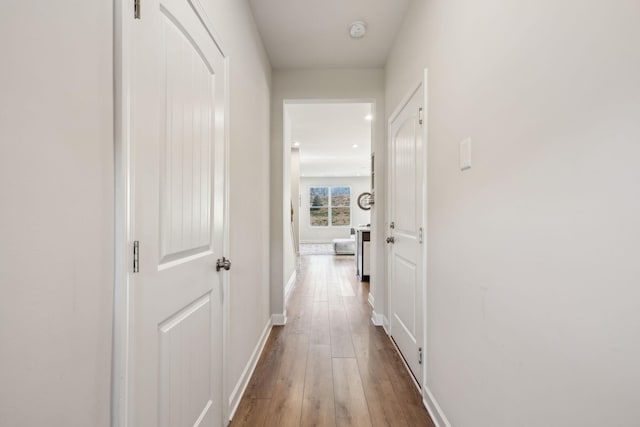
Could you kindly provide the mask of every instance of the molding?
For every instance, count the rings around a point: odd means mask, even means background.
[[[386,333],[390,336],[390,326],[389,321],[387,317],[383,315],[380,315],[383,317],[383,321],[382,325]]]
[[[128,193],[132,177],[130,172],[131,148],[130,144],[131,78],[132,36],[130,6],[126,0],[115,0],[114,5],[114,36],[113,43],[114,65],[114,179],[114,284],[112,325],[113,329],[111,367],[111,418],[113,427],[127,427],[129,417],[129,385],[131,370],[129,363],[130,343],[129,331],[131,327],[129,314],[130,306],[129,270],[130,260],[129,210],[131,202]]]
[[[271,321],[273,326],[282,326],[286,325],[287,319],[286,314],[286,310],[285,312],[280,314],[281,313],[272,314],[271,317]]]
[[[452,427],[445,415],[429,388],[425,385],[423,388],[423,403],[428,411],[436,427]]]
[[[330,241],[325,240],[327,239],[324,239],[320,240],[302,240],[301,239],[300,244],[330,244],[334,243],[330,240]]]
[[[422,276],[422,284],[423,292],[422,297],[423,335],[422,339],[423,344],[424,360],[423,375],[422,379],[423,387],[423,403],[427,409],[437,427],[450,427],[450,424],[428,387],[427,376],[429,361],[429,349],[427,311],[428,297],[428,276],[427,274],[429,237],[428,204],[428,154],[429,148],[428,131],[429,127],[428,76],[428,69],[424,69],[423,80],[423,125],[422,132],[424,155],[424,164],[422,180],[423,218],[423,224],[425,237],[422,252],[422,263],[423,267]]]
[[[384,316],[373,311],[371,319],[373,324],[376,326],[383,326],[384,328]],[[386,331],[386,326],[385,329]]]
[[[212,20],[208,15],[200,0],[188,0],[191,6],[198,16],[205,27],[210,36],[213,40],[223,57],[227,58],[223,49],[221,45],[225,43],[220,43],[221,39],[218,34],[213,28]]]
[[[291,292],[295,284],[297,276],[297,272],[298,271],[294,270],[291,275],[286,285],[284,290],[285,294],[285,308]]]
[[[230,182],[231,178],[230,155],[230,131],[231,127],[230,87],[230,58],[225,56],[218,39],[217,40],[209,27],[208,30],[213,39],[224,58],[224,161],[224,210],[223,233],[223,253],[230,254]],[[229,356],[228,352],[230,335],[230,309],[229,302],[223,302],[222,305],[222,371],[222,396],[228,395],[226,376]],[[222,274],[222,284],[224,291],[229,295],[229,288],[232,275],[228,274]],[[228,408],[223,408],[223,417],[228,417]],[[204,15],[201,15],[201,19],[204,19]],[[208,22],[203,21],[206,26]],[[201,9],[204,14],[204,8]]]
[[[375,300],[373,294],[370,292],[368,296],[368,301],[369,305],[373,308],[375,308],[374,305]]]
[[[229,398],[228,403],[228,416],[229,422],[233,417],[245,392],[251,378],[254,372],[260,357],[263,351],[272,328],[271,319],[268,319],[261,335],[252,354]]]
[[[404,108],[409,102],[415,93],[419,91],[422,87],[424,83],[424,80],[420,80],[417,84],[412,86],[412,88],[407,95],[405,95],[396,107],[393,112],[389,117],[388,122],[389,128],[390,130],[390,124],[397,118]],[[424,79],[424,74],[423,77]]]

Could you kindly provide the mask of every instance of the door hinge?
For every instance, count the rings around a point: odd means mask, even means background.
[[[141,6],[140,2],[142,1],[140,0],[134,0],[134,19],[141,19],[140,14]]]
[[[419,124],[422,125],[423,123],[423,109],[424,108],[420,107],[418,112]]]
[[[133,244],[133,273],[138,273],[139,271],[139,241],[134,241]]]
[[[423,243],[423,229],[421,226],[419,229],[419,234],[418,239],[419,237],[419,242],[420,244]]]
[[[419,364],[422,364],[423,362],[423,352],[421,346],[418,350],[418,360]]]

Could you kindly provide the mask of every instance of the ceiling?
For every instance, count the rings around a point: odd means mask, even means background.
[[[316,103],[314,104],[287,104],[285,108],[287,113],[291,120],[292,128],[290,143],[299,142],[301,176],[306,177],[359,176],[370,176],[371,130],[372,121],[364,118],[371,113],[371,104],[365,103]]]
[[[375,68],[383,67],[410,0],[249,0],[260,33],[272,66],[277,69],[282,68]],[[349,35],[349,27],[351,23],[360,19],[367,23],[367,33],[362,39],[352,39]]]

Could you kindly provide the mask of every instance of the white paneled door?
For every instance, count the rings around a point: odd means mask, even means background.
[[[130,130],[130,243],[139,242],[139,272],[131,271],[128,276],[128,311],[126,417],[128,427],[222,426],[222,314],[224,271],[216,272],[216,260],[223,257],[225,224],[225,60],[213,38],[200,9],[189,0],[143,0],[139,19],[130,20]]]
[[[389,212],[388,249],[389,271],[390,333],[418,383],[422,384],[423,298],[423,254],[424,224],[423,215],[425,154],[423,144],[423,90],[421,85],[405,102],[391,120],[389,128],[390,139]]]

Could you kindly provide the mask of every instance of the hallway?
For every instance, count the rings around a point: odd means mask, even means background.
[[[375,327],[371,322],[371,309],[368,303],[368,283],[357,282],[353,257],[329,256],[302,256],[298,277],[287,306],[287,326],[273,328],[260,360],[230,426],[433,426],[419,394],[394,347],[382,328]]]

